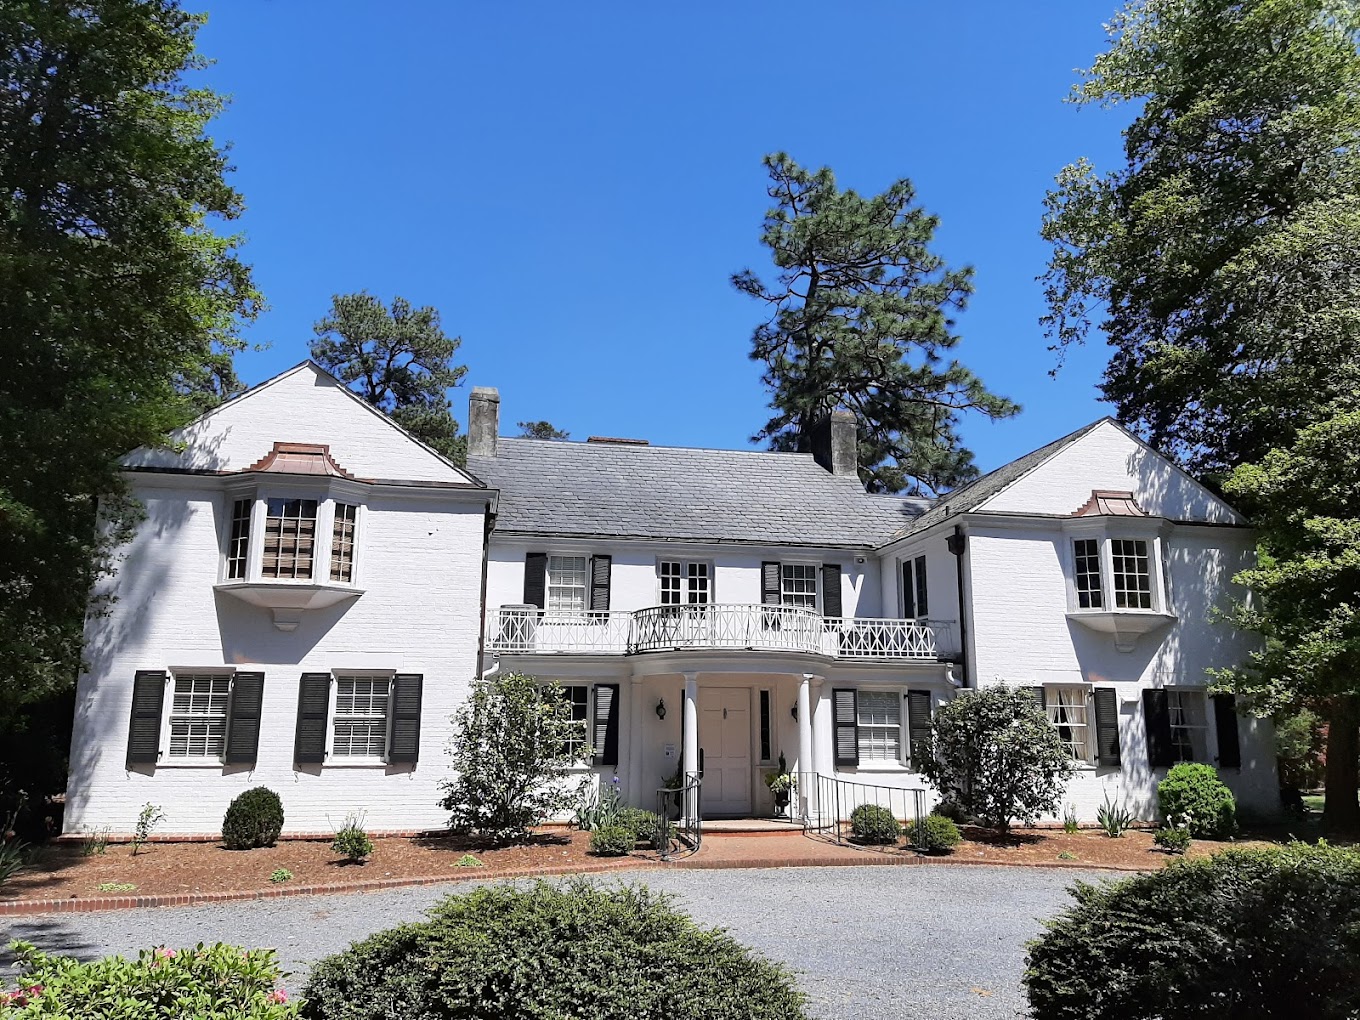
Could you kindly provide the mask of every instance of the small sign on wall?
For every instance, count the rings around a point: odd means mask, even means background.
[[[673,743],[668,743],[664,745],[664,756],[666,760],[674,760],[677,755],[677,746]]]

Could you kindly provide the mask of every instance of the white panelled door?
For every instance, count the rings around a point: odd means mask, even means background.
[[[751,751],[752,733],[749,689],[700,688],[697,701],[699,743],[703,751],[702,811],[705,817],[724,815],[748,815],[751,810]]]

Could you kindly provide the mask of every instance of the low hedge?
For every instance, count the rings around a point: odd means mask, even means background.
[[[261,786],[244,791],[231,802],[224,817],[222,828],[223,843],[228,849],[241,850],[273,846],[281,833],[284,823],[284,811],[278,794],[266,787]]]
[[[1268,850],[1229,850],[1205,859],[1176,861],[1162,870],[1104,885],[1077,884],[1072,891],[1077,903],[1047,924],[1047,932],[1030,945],[1024,982],[1035,1020],[1084,1020],[1091,1017],[1144,1018],[1309,1018],[1313,1020],[1352,1020],[1360,1010],[1360,852],[1321,845],[1293,844]]]
[[[865,844],[883,845],[896,843],[901,833],[900,827],[890,809],[876,804],[863,804],[852,810],[850,817],[852,838]]]
[[[903,833],[911,847],[930,853],[950,853],[961,841],[961,835],[958,827],[953,820],[941,815],[930,814],[919,823],[911,823],[903,827]]]
[[[1183,762],[1172,767],[1158,786],[1159,811],[1171,826],[1186,827],[1193,838],[1216,840],[1230,839],[1238,830],[1235,799],[1231,791],[1219,778],[1217,770],[1207,764]]]
[[[594,830],[590,834],[590,853],[600,856],[624,856],[632,851],[638,839],[632,829],[619,825],[607,825]]]
[[[381,932],[315,964],[305,994],[304,1016],[318,1020],[386,1020],[393,1017],[450,1020],[589,1017],[593,1020],[631,1020],[642,1017],[701,1017],[707,1020],[805,1020],[804,1001],[788,970],[745,948],[721,931],[701,928],[673,907],[670,898],[639,885],[602,889],[579,880],[560,887],[542,882],[528,889],[493,885],[447,899],[431,911],[428,920]]]

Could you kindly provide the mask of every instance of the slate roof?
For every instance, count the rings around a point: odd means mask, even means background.
[[[1112,418],[1106,417],[1092,423],[1004,465],[966,485],[946,493],[933,503],[929,509],[897,529],[887,541],[894,541],[924,530],[954,515],[971,511],[1061,451]]]
[[[552,441],[501,437],[495,457],[469,456],[467,469],[500,492],[497,532],[588,537],[625,537],[702,542],[854,548],[875,547],[931,506],[925,499],[867,494],[857,478],[831,475],[807,454]]]

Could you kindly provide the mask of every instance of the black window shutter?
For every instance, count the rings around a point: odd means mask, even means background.
[[[590,599],[590,611],[608,611],[610,607],[610,590],[612,557],[607,555],[597,555],[592,558],[592,569]]]
[[[909,690],[907,696],[909,747],[909,757],[914,769],[920,771],[921,762],[931,738],[932,694],[927,690]]]
[[[160,745],[160,730],[164,697],[168,674],[163,671],[137,671],[134,677],[126,763],[129,768],[135,765],[154,764],[158,761]]]
[[[903,619],[913,619],[917,617],[913,564],[911,560],[904,560],[902,564],[902,576],[901,581],[903,596]]]
[[[541,610],[545,607],[546,572],[547,566],[547,554],[543,552],[528,552],[525,559],[524,604],[535,606]]]
[[[759,694],[760,714],[760,753],[762,761],[772,761],[771,729],[771,703],[769,690],[761,690]]]
[[[1046,701],[1045,690],[1042,685],[1037,685],[1024,688],[1034,699],[1039,708],[1046,711]]]
[[[1121,762],[1118,722],[1118,702],[1116,690],[1112,687],[1095,687],[1093,693],[1096,733],[1097,764],[1104,766],[1118,766]]]
[[[761,569],[762,585],[762,603],[766,605],[779,605],[781,601],[781,565],[777,562],[766,561],[762,563]]]
[[[592,742],[595,752],[593,764],[599,766],[612,766],[618,764],[619,723],[619,709],[618,705],[620,688],[619,684],[595,684],[594,689],[595,698]]]
[[[841,577],[841,567],[836,564],[823,564],[822,569],[822,597],[823,615],[827,617],[841,617],[843,613]]]
[[[853,689],[833,689],[834,741],[834,760],[836,765],[858,766],[859,762],[858,747],[857,702],[857,691]],[[806,768],[806,763],[800,763],[800,768]]]
[[[915,571],[916,615],[922,618],[929,616],[928,605],[926,556],[918,556],[915,560]]]
[[[387,759],[389,763],[415,764],[418,760],[419,752],[421,705],[423,686],[423,674],[395,674],[391,702],[391,737]]]
[[[1154,767],[1168,767],[1174,764],[1170,723],[1169,700],[1167,692],[1163,689],[1146,689],[1142,692],[1149,766]]]
[[[331,677],[330,673],[306,673],[300,677],[294,760],[297,764],[315,764],[324,763],[325,757]]]
[[[1241,754],[1235,696],[1230,693],[1220,693],[1212,696],[1218,747],[1218,768],[1241,768]]]
[[[261,672],[237,672],[232,679],[230,702],[230,714],[224,761],[228,765],[256,763],[262,713],[262,703],[265,674]]]

